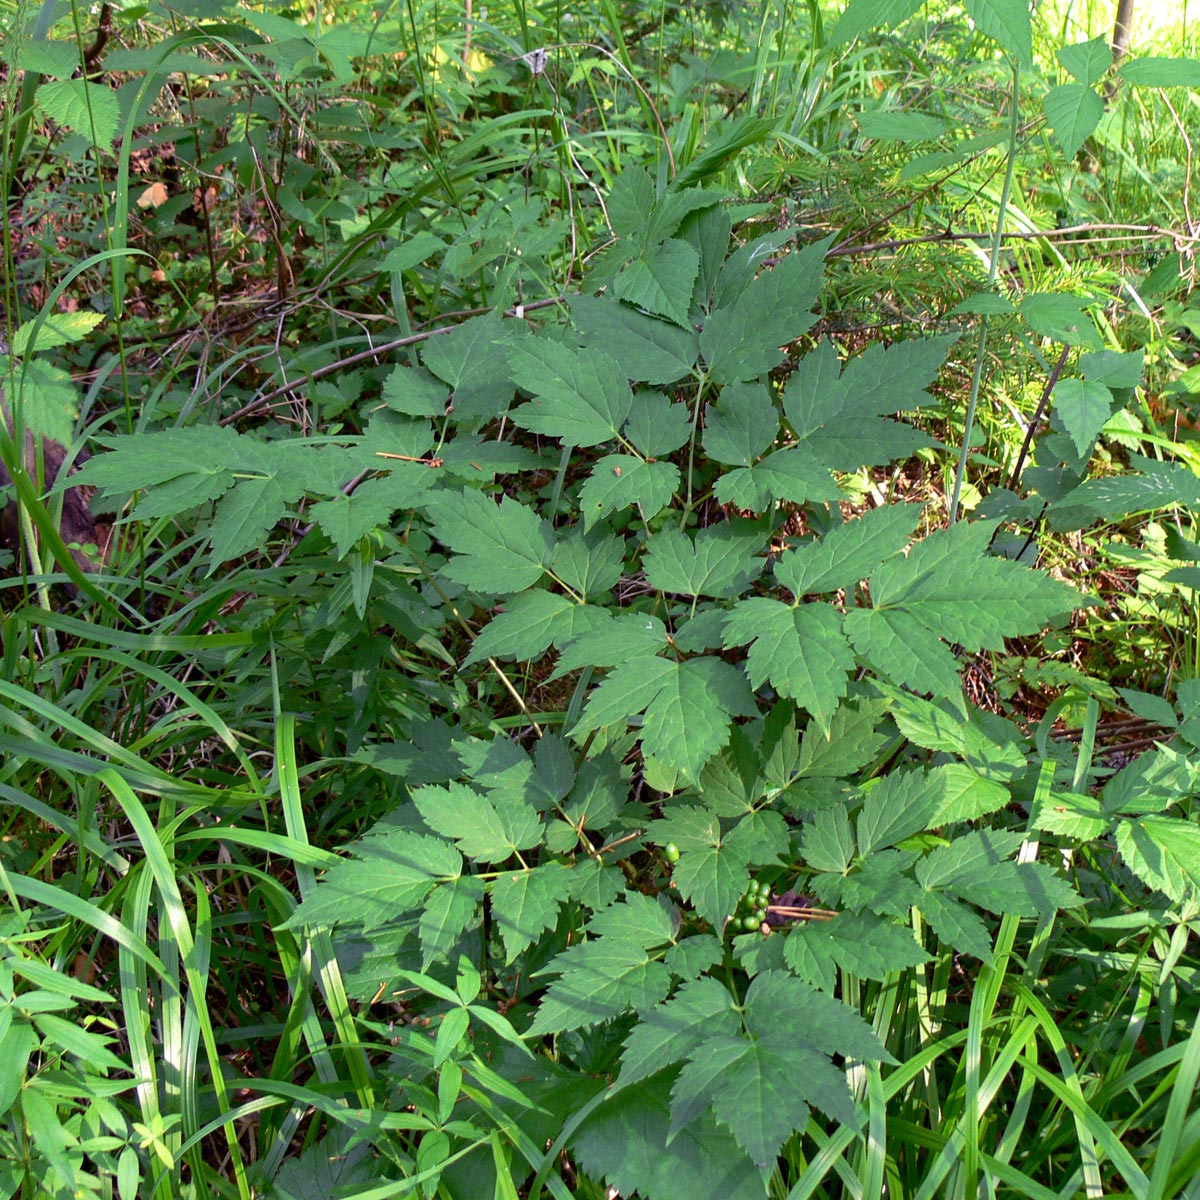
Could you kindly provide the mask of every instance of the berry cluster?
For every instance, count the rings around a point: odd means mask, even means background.
[[[747,888],[729,925],[732,930],[750,932],[759,930],[766,920],[771,894],[771,884],[764,880],[758,881],[751,879]]]

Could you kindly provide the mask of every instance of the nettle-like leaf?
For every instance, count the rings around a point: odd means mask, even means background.
[[[463,666],[493,658],[529,661],[539,659],[552,645],[561,646],[612,620],[607,608],[577,603],[561,595],[540,590],[518,593],[507,603],[504,610],[494,617],[475,640]]]
[[[428,505],[436,536],[457,553],[444,570],[450,578],[478,591],[496,593],[518,592],[536,585],[554,556],[554,537],[550,526],[531,509],[506,496],[499,504],[484,494],[472,490],[440,495]]]
[[[381,829],[354,845],[351,857],[326,871],[313,891],[299,906],[285,924],[286,929],[331,927],[341,924],[361,926],[367,932],[393,922],[398,915],[419,911],[430,893],[438,883],[453,883],[462,875],[463,858],[455,848],[439,838],[403,830]]]
[[[504,862],[521,851],[539,845],[542,840],[542,825],[538,814],[532,806],[496,793],[486,796],[463,784],[451,783],[444,787],[429,786],[414,791],[413,801],[427,826],[436,833],[455,841],[459,849],[467,858],[486,863]]]
[[[621,904],[614,905],[593,919],[592,928],[600,928],[601,934],[560,953],[546,970],[559,976],[549,987],[528,1033],[537,1036],[595,1025],[630,1009],[643,1011],[658,1003],[669,990],[671,974],[654,951],[673,940],[676,932],[666,911],[649,897],[628,893]]]
[[[429,339],[422,345],[421,356],[423,366],[449,387],[456,425],[462,430],[472,430],[502,414],[507,408],[513,396],[513,374],[508,364],[508,351],[525,340],[525,324],[519,321],[505,321],[498,311],[466,321],[449,332]]]
[[[615,360],[601,349],[578,350],[542,337],[527,338],[509,351],[509,360],[517,386],[533,394],[534,399],[512,411],[511,418],[519,427],[557,438],[569,445],[589,447],[614,439],[632,410],[633,395]]]
[[[504,944],[507,964],[511,964],[548,929],[556,923],[559,908],[571,895],[573,880],[570,872],[560,863],[549,862],[532,869],[506,872],[497,877],[490,887],[492,913]]]
[[[813,461],[830,470],[846,471],[889,462],[933,443],[930,438],[910,426],[885,418],[885,414],[914,410],[930,400],[926,390],[956,339],[952,336],[903,341],[885,349],[876,343],[840,368],[835,349],[826,341],[801,359],[784,390],[783,407],[798,444]]]
[[[677,890],[718,933],[723,933],[726,922],[733,914],[750,878],[750,864],[768,864],[787,853],[789,835],[778,813],[760,813],[744,818],[727,831],[711,809],[687,806],[673,809],[665,818],[651,824],[650,834],[659,844],[675,843],[682,853],[672,872],[672,880]]]
[[[854,654],[841,631],[842,618],[834,608],[821,605],[790,606],[763,596],[740,601],[724,623],[724,639],[726,647],[751,644],[745,667],[752,687],[757,689],[768,679],[779,694],[790,697],[813,715],[822,730],[828,733],[830,720],[847,691],[849,674],[855,667]]]
[[[1055,86],[1043,97],[1043,109],[1057,140],[1067,158],[1073,158],[1086,140],[1095,130],[1105,112],[1103,100],[1092,88],[1077,82]]]
[[[685,329],[649,315],[609,297],[576,296],[570,302],[572,318],[585,346],[604,350],[616,360],[623,376],[631,380],[657,385],[671,384],[690,373],[699,355],[698,336],[690,327]]]
[[[678,491],[681,479],[679,468],[669,462],[651,462],[626,454],[613,454],[600,459],[580,489],[579,500],[585,530],[589,530],[601,519],[611,514],[636,505],[644,521],[650,520],[669,504]]]
[[[750,716],[756,711],[741,672],[716,658],[702,657],[679,661],[641,655],[617,666],[590,694],[582,716],[571,735],[582,741],[591,730],[626,722],[642,713],[641,737],[643,753],[656,757],[693,779],[727,739],[733,716]]]
[[[758,556],[764,547],[762,530],[748,522],[728,522],[699,530],[693,539],[679,529],[668,529],[654,535],[648,540],[644,566],[649,585],[666,592],[694,596],[724,597],[741,593],[761,569],[762,563]]]
[[[856,1127],[860,1122],[843,1070],[834,1066],[827,1055],[834,1052],[869,1060],[890,1060],[890,1056],[863,1020],[845,1006],[778,970],[759,974],[749,986],[742,1009],[744,1029],[735,1031],[711,1028],[693,1049],[672,1090],[672,1133],[687,1126],[706,1108],[727,1128],[760,1169],[769,1170],[785,1140],[807,1124],[810,1104],[841,1124]]]
[[[1071,610],[1078,602],[1077,594],[1065,585],[1014,563],[985,555],[994,525],[985,522],[963,523],[932,535],[915,545],[906,557],[890,559],[870,575],[870,608],[856,608],[845,615],[845,630],[856,651],[882,674],[915,690],[951,697],[960,691],[957,661],[945,641],[956,644],[969,653],[984,649],[1000,650],[1006,637],[1036,632],[1055,616]]]
[[[1200,828],[1192,821],[1151,814],[1122,821],[1117,827],[1116,838],[1118,849],[1129,868],[1148,886],[1162,892],[1177,905],[1193,900],[1200,891]]]
[[[825,255],[832,241],[831,236],[784,257],[776,266],[752,281],[731,306],[719,308],[709,316],[700,337],[700,349],[712,378],[721,384],[758,378],[779,364],[784,356],[784,347],[810,329],[817,319],[811,309],[820,293]]]

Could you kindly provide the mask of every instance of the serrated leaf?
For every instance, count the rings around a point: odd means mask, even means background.
[[[1096,519],[1115,520],[1137,513],[1151,511],[1179,504],[1189,507],[1200,506],[1200,477],[1187,466],[1175,462],[1166,463],[1143,474],[1131,473],[1088,480],[1059,499],[1050,509],[1050,523],[1053,529],[1064,530],[1080,528]]]
[[[344,557],[368,533],[377,528],[387,527],[393,514],[398,510],[415,508],[434,483],[434,474],[428,467],[409,463],[395,463],[392,470],[385,476],[365,481],[349,496],[314,503],[309,509],[309,514],[335,546],[340,557]]]
[[[805,824],[801,840],[801,847],[806,865],[816,871],[839,873],[846,871],[853,858],[855,850],[854,835],[844,808],[840,806],[820,812]]]
[[[446,249],[445,243],[428,230],[419,232],[388,251],[380,264],[383,271],[391,273],[401,273],[414,267]]]
[[[698,335],[690,328],[684,329],[651,316],[610,298],[580,295],[570,300],[572,318],[586,345],[606,350],[614,357],[626,379],[657,385],[671,384],[687,375],[695,364],[699,354]]]
[[[888,462],[929,444],[928,437],[912,427],[883,419],[883,415],[916,409],[929,400],[926,390],[956,338],[952,336],[902,341],[886,349],[876,342],[839,371],[837,353],[827,340],[801,358],[784,391],[783,408],[800,446],[813,460],[830,469],[844,471]]]
[[[1009,856],[1022,839],[1020,834],[983,830],[976,830],[957,838],[952,844],[935,848],[917,865],[916,876],[922,887],[942,890],[993,912],[1035,916],[1082,903],[1077,893],[1044,864],[1034,862],[1016,863]]]
[[[885,712],[882,705],[874,700],[840,707],[832,719],[829,734],[824,733],[813,723],[806,728],[802,737],[796,771],[799,776],[832,778],[851,775],[872,760],[888,735],[879,728]]]
[[[511,348],[508,357],[514,379],[518,385],[536,398],[512,411],[511,419],[523,429],[558,438],[567,445],[589,447],[615,438],[632,410],[633,396],[617,362],[605,352],[595,349],[576,350],[545,338],[531,336]]]
[[[1177,87],[1200,88],[1200,63],[1194,58],[1177,58],[1158,56],[1147,56],[1125,61],[1120,68],[1120,75],[1123,80],[1135,86],[1156,87]]]
[[[661,658],[638,658],[615,668],[590,695],[581,719],[571,734],[581,739],[592,729],[624,722],[643,711],[642,736],[643,753],[657,757],[694,779],[705,764],[727,741],[732,715],[747,712],[749,698],[739,671],[722,661],[708,657],[676,662]]]
[[[1077,365],[1085,379],[1102,384],[1111,389],[1125,390],[1139,386],[1142,379],[1145,357],[1144,351],[1121,352],[1102,350],[1081,355]]]
[[[452,782],[444,787],[428,786],[413,791],[413,802],[429,828],[445,837],[454,839],[460,851],[469,858],[488,863],[504,862],[519,851],[539,845],[542,837],[542,822],[533,807],[514,798],[501,797],[497,791],[485,796],[464,784]]]
[[[82,136],[98,149],[110,151],[115,140],[120,122],[120,105],[116,93],[108,86],[80,79],[65,79],[43,84],[36,91],[36,104],[52,120]]]
[[[893,504],[865,512],[861,517],[833,529],[820,538],[802,544],[781,555],[774,568],[775,578],[797,597],[853,588],[859,581],[866,578],[881,562],[904,549],[922,511],[919,505]]]
[[[967,10],[979,31],[993,39],[1022,66],[1030,66],[1032,61],[1032,38],[1031,21],[1028,0],[965,0]]]
[[[21,370],[21,409],[25,430],[29,433],[46,437],[68,446],[74,439],[74,431],[79,409],[79,394],[69,372],[52,364],[48,359],[32,358],[23,364]],[[60,473],[60,480],[64,487],[68,476]],[[171,509],[171,515],[178,513],[181,509]]]
[[[844,1076],[826,1057],[777,1033],[756,1040],[733,1034],[706,1039],[680,1073],[673,1090],[671,1137],[693,1121],[697,1107],[710,1107],[719,1122],[730,1129],[739,1144],[764,1172],[773,1166],[779,1150],[790,1135],[807,1124],[810,1101],[842,1124],[854,1125],[857,1120],[853,1100]]]
[[[668,592],[694,596],[726,597],[740,593],[762,569],[762,560],[758,557],[764,547],[762,532],[751,525],[727,522],[699,530],[693,539],[680,529],[666,529],[649,537],[643,562],[647,580],[652,587]]]
[[[897,683],[916,691],[954,698],[961,690],[958,659],[913,613],[860,607],[847,613],[844,622],[845,632],[857,653],[883,675]]]
[[[1005,807],[1012,800],[1009,790],[996,779],[980,774],[967,763],[946,763],[931,773],[939,778],[942,789],[941,799],[936,813],[931,822],[931,827],[966,821],[975,821]]]
[[[829,471],[805,452],[792,448],[787,448],[773,453],[751,467],[734,469],[722,475],[713,489],[720,503],[755,512],[765,512],[776,499],[799,505],[808,502],[836,502],[842,495]]]
[[[1034,292],[1026,294],[1019,305],[1019,312],[1037,335],[1073,346],[1083,346],[1095,351],[1103,348],[1093,320],[1086,310],[1089,301],[1083,297],[1067,294]]]
[[[578,637],[564,649],[552,678],[558,678],[562,675],[586,666],[605,667],[616,666],[633,659],[656,655],[667,648],[668,644],[665,625],[656,617],[640,613],[627,613],[618,616],[612,621]]]
[[[463,876],[435,888],[424,902],[418,926],[422,950],[422,971],[434,960],[445,958],[453,948],[467,925],[477,918],[478,907],[485,893],[485,881],[475,876]]]
[[[830,37],[830,45],[834,47],[846,44],[863,33],[881,26],[896,28],[920,8],[920,0],[850,0]]]
[[[856,650],[882,673],[919,691],[929,691],[945,696],[955,694],[953,657],[939,639],[956,644],[968,652],[1003,649],[1004,638],[1035,632],[1051,618],[1076,606],[1077,594],[1063,584],[1007,560],[985,556],[994,526],[987,522],[961,523],[919,541],[906,557],[890,559],[870,575],[871,610],[855,609],[846,615],[846,631]]]
[[[339,924],[360,925],[368,932],[394,921],[399,914],[417,910],[436,883],[455,879],[461,876],[463,861],[456,848],[439,838],[400,830],[388,830],[365,838],[353,848],[354,856],[329,869],[284,925],[285,929],[332,927]]]
[[[666,317],[682,327],[689,328],[688,311],[692,292],[699,269],[699,257],[696,250],[685,241],[671,238],[646,249],[641,256],[628,263],[616,279],[614,291],[618,298],[656,315]]]
[[[39,352],[84,340],[105,318],[102,313],[81,311],[70,313],[49,312],[42,317],[22,323],[13,334],[11,352],[14,356],[23,357]]]
[[[607,214],[614,233],[621,238],[637,238],[646,230],[652,217],[655,201],[655,189],[647,171],[641,167],[633,167],[619,173],[611,189],[607,205]]]
[[[556,576],[585,599],[606,594],[620,579],[624,564],[624,542],[611,534],[584,535],[575,529],[561,537],[556,545],[552,568]]]
[[[446,411],[448,396],[448,386],[427,371],[403,365],[396,366],[383,383],[382,398],[389,408],[399,413],[414,416],[443,416]]]
[[[262,545],[264,535],[284,516],[286,509],[286,495],[278,480],[273,476],[240,480],[218,503],[209,532],[211,543],[209,575],[221,564]]]
[[[984,922],[975,912],[951,898],[936,892],[929,891],[923,895],[920,904],[921,911],[931,928],[942,942],[958,951],[972,955],[987,964],[992,961],[992,941]]]
[[[1117,826],[1116,838],[1119,851],[1129,868],[1148,886],[1161,891],[1179,905],[1194,899],[1200,886],[1200,827],[1190,821],[1151,814],[1123,822]]]
[[[661,392],[643,390],[634,393],[633,408],[625,426],[624,435],[644,456],[651,457],[669,454],[687,442],[691,432],[691,416],[687,404],[669,401]]]
[[[681,849],[681,857],[672,870],[672,880],[680,895],[690,902],[697,913],[719,934],[723,931],[726,920],[733,915],[750,879],[748,866],[751,856],[746,849],[719,840],[714,844],[698,849]]]
[[[723,390],[719,402],[705,408],[704,448],[710,457],[720,463],[750,467],[774,444],[779,430],[779,415],[766,386],[761,383],[732,383]]]
[[[1039,803],[1032,814],[1031,822],[1034,828],[1084,842],[1088,842],[1103,836],[1113,827],[1113,814],[1108,811],[1102,799],[1096,796],[1055,791]]]
[[[1060,48],[1056,55],[1059,62],[1079,83],[1090,87],[1099,81],[1111,66],[1113,55],[1107,36],[1102,35],[1088,41]]]
[[[920,854],[915,850],[882,849],[859,861],[856,869],[844,874],[817,874],[812,877],[809,884],[810,889],[823,906],[850,912],[869,912],[877,915],[907,920],[911,908],[919,902],[922,892],[907,872]]]
[[[475,640],[462,666],[492,658],[532,661],[541,657],[552,644],[562,645],[612,620],[608,609],[576,603],[560,595],[540,590],[518,593],[506,605],[505,609],[492,619]]]
[[[759,1172],[728,1132],[718,1129],[710,1113],[703,1113],[670,1141],[669,1076],[642,1081],[611,1096],[587,1118],[570,1142],[574,1152],[592,1179],[603,1179],[623,1195],[638,1195],[648,1200],[763,1200],[763,1186]]]
[[[740,1023],[729,990],[712,977],[686,981],[669,1000],[645,1013],[625,1041],[620,1072],[613,1090],[629,1086],[683,1059],[703,1040],[714,1035],[735,1033]]]
[[[840,968],[866,978],[882,980],[890,973],[929,962],[931,958],[916,941],[912,929],[869,914],[843,914],[833,920],[809,922],[804,931],[809,939],[824,942],[824,950]]]
[[[825,995],[780,969],[760,972],[748,987],[743,1007],[747,1029],[760,1036],[780,1027],[790,1036],[825,1054],[852,1057],[861,1061],[896,1062],[869,1025],[854,1009],[841,1000]]]
[[[615,454],[600,459],[580,489],[579,502],[585,530],[590,530],[601,518],[637,504],[644,520],[650,520],[671,502],[679,488],[680,474],[678,467],[669,462],[648,462],[631,455]]]
[[[1099,434],[1111,415],[1113,404],[1113,396],[1109,389],[1100,383],[1078,379],[1066,379],[1058,382],[1053,391],[1055,411],[1080,456],[1088,455]]]
[[[661,1001],[670,989],[671,973],[643,947],[617,937],[602,937],[570,948],[555,959],[550,969],[560,972],[560,977],[549,986],[528,1032],[533,1037],[592,1026],[629,1010],[646,1011]]]
[[[554,541],[551,528],[531,509],[506,496],[498,505],[482,492],[472,491],[442,494],[429,504],[435,536],[457,553],[445,569],[450,578],[479,591],[497,593],[517,592],[534,586],[541,578],[552,557]]]
[[[791,698],[812,714],[821,729],[828,732],[830,720],[847,691],[849,674],[855,667],[855,657],[841,630],[841,615],[831,607],[823,605],[790,606],[765,597],[753,597],[739,602],[728,615],[722,628],[725,648],[751,643],[745,664],[751,686],[757,689],[768,679],[779,693]]]
[[[906,838],[931,827],[943,802],[945,780],[935,773],[893,770],[868,792],[856,822],[856,832],[859,858],[865,859],[874,851],[897,844]]]
[[[570,897],[573,883],[571,873],[558,862],[549,862],[530,870],[502,873],[493,882],[490,889],[491,909],[505,947],[507,965],[513,962],[548,929],[556,925],[559,906]]]
[[[910,110],[898,111],[867,110],[857,115],[856,119],[863,134],[870,138],[887,141],[914,142],[938,139],[949,130],[946,120],[927,114]]]
[[[825,256],[832,239],[827,237],[787,256],[773,268],[754,279],[731,306],[718,308],[708,319],[700,336],[700,347],[711,377],[720,384],[752,379],[766,374],[784,358],[784,347],[809,330],[817,319],[811,309],[820,293]]]
[[[451,390],[455,421],[460,431],[474,430],[505,413],[513,397],[513,380],[507,357],[510,347],[525,340],[522,322],[505,322],[498,311],[469,320],[445,333],[429,339],[421,347],[421,360],[424,367],[446,383]]]
[[[1092,88],[1077,82],[1055,86],[1043,98],[1043,109],[1058,142],[1068,159],[1073,159],[1087,138],[1093,133],[1105,111],[1103,100]]]

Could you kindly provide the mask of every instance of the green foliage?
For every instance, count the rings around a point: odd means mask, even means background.
[[[250,1195],[599,1196],[607,1186],[651,1200],[807,1195],[1186,1194],[1195,1166],[1196,969],[1188,940],[1200,895],[1200,697],[1195,634],[1197,455],[1153,424],[1163,394],[1186,403],[1200,322],[1186,293],[1187,240],[1165,150],[1152,170],[1124,139],[1126,118],[1197,82],[1191,58],[1139,54],[1113,68],[1108,32],[1056,47],[1022,0],[969,0],[960,8],[887,0],[765,8],[600,6],[605,18],[538,5],[483,14],[414,2],[401,21],[354,7],[266,12],[205,0],[189,30],[157,2],[117,17],[122,37],[94,62],[81,10],[73,40],[52,39],[53,5],[5,46],[5,385],[16,428],[0,436],[35,605],[4,604],[0,877],[14,914],[0,933],[0,1173],[14,1195]],[[37,552],[70,485],[89,486],[123,532],[105,569],[59,612]],[[1138,646],[1086,645],[1097,613],[1142,602],[1134,587],[1169,596],[1191,643],[1165,666],[1157,619]],[[40,496],[20,462],[23,431],[97,452]],[[1138,722],[1136,758],[1100,746],[1099,706],[1121,699]],[[1073,227],[1155,222],[1118,265]],[[1119,566],[1080,579],[1090,538]],[[1129,542],[1162,510],[1153,562]],[[1189,110],[1162,124],[1183,162]]]

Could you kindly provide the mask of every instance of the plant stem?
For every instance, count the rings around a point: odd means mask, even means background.
[[[998,260],[1014,170],[1020,125],[1019,118],[1019,64],[1014,61],[1010,111],[1010,131],[1006,169],[992,242],[987,281],[988,290],[994,286],[998,270]],[[959,504],[969,456],[987,341],[988,317],[985,313],[981,319],[970,393],[949,512],[949,524],[953,525],[957,519]]]

